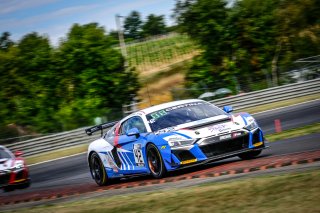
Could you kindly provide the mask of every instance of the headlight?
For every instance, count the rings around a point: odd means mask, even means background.
[[[22,161],[16,161],[14,166],[13,169],[18,170],[16,169],[20,169],[24,167],[24,162]]]
[[[244,128],[250,131],[254,129],[258,128],[258,124],[254,121],[253,122],[246,126]]]
[[[180,146],[184,146],[191,145],[197,140],[195,139],[186,139],[188,140],[184,140],[168,141],[168,142],[171,147]]]
[[[197,139],[189,139],[183,136],[176,134],[175,135],[171,135],[164,138],[164,140],[166,140],[171,147],[182,146],[184,146],[191,145],[197,141]]]

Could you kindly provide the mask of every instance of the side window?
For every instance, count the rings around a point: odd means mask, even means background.
[[[119,131],[120,136],[121,135],[124,135],[126,132],[127,131],[130,129],[130,124],[129,126],[130,119],[127,120],[123,122]]]
[[[141,118],[141,117],[136,116],[129,119],[122,123],[120,131],[120,134],[123,135],[129,130],[133,128],[137,128],[141,134],[147,132],[146,128],[142,119]]]

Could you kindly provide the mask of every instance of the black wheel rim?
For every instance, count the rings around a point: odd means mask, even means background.
[[[148,151],[148,164],[150,169],[153,174],[158,175],[161,171],[161,162],[159,156],[157,152],[154,148],[150,148]]]
[[[102,174],[101,167],[99,160],[95,155],[92,160],[92,163],[91,172],[94,178],[97,182],[101,182],[101,178]]]

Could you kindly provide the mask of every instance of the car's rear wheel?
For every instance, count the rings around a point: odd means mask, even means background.
[[[147,160],[148,166],[150,170],[152,176],[156,178],[160,178],[164,176],[166,173],[166,169],[161,155],[158,149],[154,144],[150,143],[150,145],[149,143],[146,150],[147,156]]]
[[[91,154],[89,163],[90,165],[90,171],[92,176],[96,183],[100,186],[106,185],[107,183],[108,178],[103,164],[100,159],[97,153],[92,153],[94,154]]]
[[[244,160],[252,159],[256,157],[261,154],[262,150],[258,150],[254,151],[243,153],[237,156]]]

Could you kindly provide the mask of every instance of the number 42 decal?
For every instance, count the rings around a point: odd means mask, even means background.
[[[133,151],[136,165],[139,166],[144,166],[144,161],[142,152],[142,148],[141,144],[134,144],[133,147]]]

